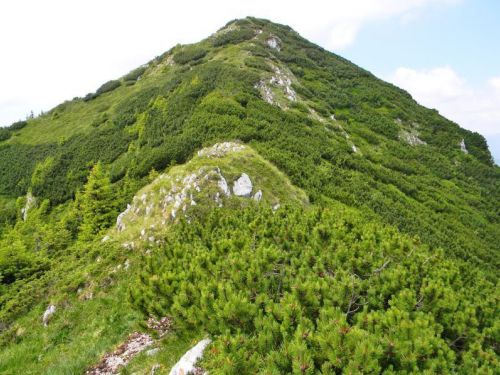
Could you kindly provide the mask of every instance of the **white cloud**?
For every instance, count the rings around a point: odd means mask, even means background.
[[[418,71],[408,68],[402,67],[397,69],[392,80],[398,85],[408,89],[411,93],[425,104],[429,105],[433,103],[439,103],[462,96],[467,92],[465,81],[459,77],[451,67],[447,66],[443,67],[439,67],[429,70]]]
[[[442,114],[467,129],[479,132],[488,138],[500,135],[500,77],[495,77],[480,87],[474,87],[461,78],[449,65],[428,70],[416,70],[408,68],[399,68],[389,80],[406,90],[420,103],[428,107],[435,108]]]
[[[93,91],[103,82],[121,75],[169,49],[177,43],[195,42],[205,37],[230,20],[251,15],[290,25],[305,37],[330,49],[341,49],[353,43],[358,33],[367,23],[391,19],[400,19],[433,6],[452,4],[462,0],[310,0],[306,2],[278,0],[256,0],[241,2],[226,0],[198,1],[192,0],[175,1],[155,0],[44,0],[0,1],[0,28],[2,57],[0,61],[2,76],[0,95],[0,124],[6,124],[25,116],[32,108],[36,112],[49,109],[64,100]]]
[[[498,77],[494,77],[489,80],[489,84],[496,90],[500,91],[500,76]]]

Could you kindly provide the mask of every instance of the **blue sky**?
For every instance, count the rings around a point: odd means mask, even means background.
[[[251,15],[290,25],[305,37],[371,71],[376,75],[405,89],[420,103],[436,109],[465,128],[479,132],[486,137],[496,161],[500,163],[500,0],[310,0],[306,2],[290,0],[258,0],[246,1],[224,0],[187,0],[173,2],[161,0],[18,0],[0,2],[0,47],[2,51],[0,69],[3,73],[0,94],[0,125],[7,125],[25,116],[32,110],[36,113],[51,108],[65,100],[94,91],[104,82],[122,75],[167,50],[178,43],[191,43],[206,37],[232,19]]]
[[[435,6],[424,12],[420,12],[410,20],[386,20],[368,24],[360,31],[355,42],[342,51],[343,56],[383,76],[387,76],[400,66],[407,66],[416,69],[426,69],[438,66],[449,65],[473,83],[480,85],[491,77],[500,75],[500,0],[466,0],[450,6],[442,5]]]
[[[419,102],[434,108],[463,127],[480,132],[486,137],[496,162],[500,165],[500,100],[491,100],[495,94],[491,89],[490,80],[500,76],[500,0],[466,0],[450,4],[438,4],[419,12],[408,19],[384,20],[366,24],[358,34],[355,42],[343,49],[340,54],[384,79],[391,81],[408,90]],[[395,79],[394,74],[401,66],[420,72],[428,72],[438,67],[446,67],[453,71],[462,82],[461,89],[471,91],[449,103],[447,97],[427,100],[414,89],[411,84]],[[486,122],[481,116],[476,116],[476,110],[492,111]],[[471,95],[478,99],[480,103],[470,103]],[[482,101],[483,96],[492,101],[486,104]]]

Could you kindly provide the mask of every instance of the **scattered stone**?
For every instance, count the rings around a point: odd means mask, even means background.
[[[48,323],[52,316],[56,311],[56,306],[54,305],[49,305],[47,309],[45,311],[43,315],[42,320],[44,326],[47,327]]]
[[[152,337],[144,333],[135,332],[128,337],[126,341],[119,346],[113,353],[105,355],[102,359],[99,364],[86,371],[86,375],[107,375],[119,373],[119,369],[129,363],[132,358],[153,344],[153,340]]]
[[[92,290],[91,289],[87,289],[87,290],[81,292],[78,298],[81,301],[87,301],[92,299],[94,295]]]
[[[261,190],[258,190],[253,197],[254,200],[258,202],[261,201],[263,194]]]
[[[200,370],[195,366],[197,361],[201,358],[206,347],[212,342],[209,338],[202,340],[192,348],[184,354],[181,358],[171,370],[169,375],[184,375],[196,373]]]
[[[135,246],[134,242],[125,242],[122,244],[122,248],[123,247],[128,250],[132,250],[136,247]]]
[[[159,319],[159,320],[154,317],[150,317],[147,321],[147,327],[152,330],[156,331],[158,335],[160,338],[162,337],[169,332],[172,324],[171,320],[167,317],[163,317]]]
[[[465,144],[465,140],[463,139],[462,139],[459,145],[460,145],[460,148],[463,153],[468,154],[468,151]]]
[[[280,208],[280,204],[278,203],[276,204],[272,207],[273,212],[274,211],[276,211]]]
[[[233,191],[236,196],[249,197],[250,197],[252,192],[253,186],[251,181],[249,177],[246,173],[242,173],[242,175],[234,182],[233,187]]]

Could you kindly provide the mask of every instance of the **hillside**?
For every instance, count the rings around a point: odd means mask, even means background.
[[[185,351],[207,336],[212,341],[199,365],[211,373],[333,373],[428,372],[493,373],[498,367],[498,295],[500,176],[483,137],[464,129],[414,101],[409,94],[345,60],[305,40],[288,27],[253,18],[232,21],[202,42],[178,46],[122,77],[103,84],[96,92],[64,103],[38,117],[14,124],[0,133],[0,345],[0,373],[92,374],[114,349],[126,352],[133,332],[156,353],[132,355],[120,369],[126,373],[167,373]],[[49,305],[56,308],[45,328],[40,318]],[[169,321],[165,332],[145,321]]]

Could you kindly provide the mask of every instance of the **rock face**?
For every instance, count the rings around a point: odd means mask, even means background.
[[[199,342],[192,348],[184,354],[181,358],[171,370],[169,375],[182,375],[193,374],[201,371],[195,366],[197,361],[201,358],[206,347],[211,343],[211,339],[204,339]]]
[[[297,95],[291,86],[292,84],[292,73],[274,66],[273,69],[275,74],[271,77],[270,82],[273,85],[282,88],[284,94],[287,99],[291,101],[297,101]]]
[[[116,226],[118,231],[120,232],[124,230],[125,229],[125,225],[122,221],[123,219],[131,209],[131,205],[129,204],[127,204],[127,209],[118,215],[116,222]]]
[[[404,130],[400,132],[399,138],[411,146],[413,146],[426,145],[426,142],[422,140],[418,137],[418,133],[415,131],[404,131]]]
[[[284,67],[281,68],[270,63],[274,72],[270,77],[260,80],[254,87],[259,90],[263,99],[270,104],[277,105],[285,110],[287,107],[282,98],[279,100],[282,95],[288,100],[294,102],[298,100],[298,95],[292,87],[292,84],[295,78],[290,70]]]
[[[261,94],[263,99],[268,103],[272,105],[276,102],[275,101],[274,95],[270,87],[267,85],[265,80],[260,80],[254,87],[259,90]]]
[[[25,207],[21,209],[22,216],[24,221],[26,221],[28,216],[28,211],[36,205],[36,201],[35,197],[30,193],[32,192],[28,192],[26,196],[26,200]]]
[[[250,197],[252,192],[253,186],[251,181],[249,177],[246,173],[243,173],[240,178],[239,178],[234,182],[233,187],[233,192],[236,196],[245,197]]]
[[[468,154],[468,151],[466,147],[464,139],[462,139],[460,143],[460,147],[462,152],[466,154]]]
[[[268,38],[266,42],[269,47],[278,51],[282,50],[281,49],[281,42],[277,37],[271,36],[273,37]]]
[[[49,321],[52,316],[56,311],[56,306],[54,305],[49,305],[47,309],[45,311],[42,318],[43,325],[46,327],[47,326]]]

